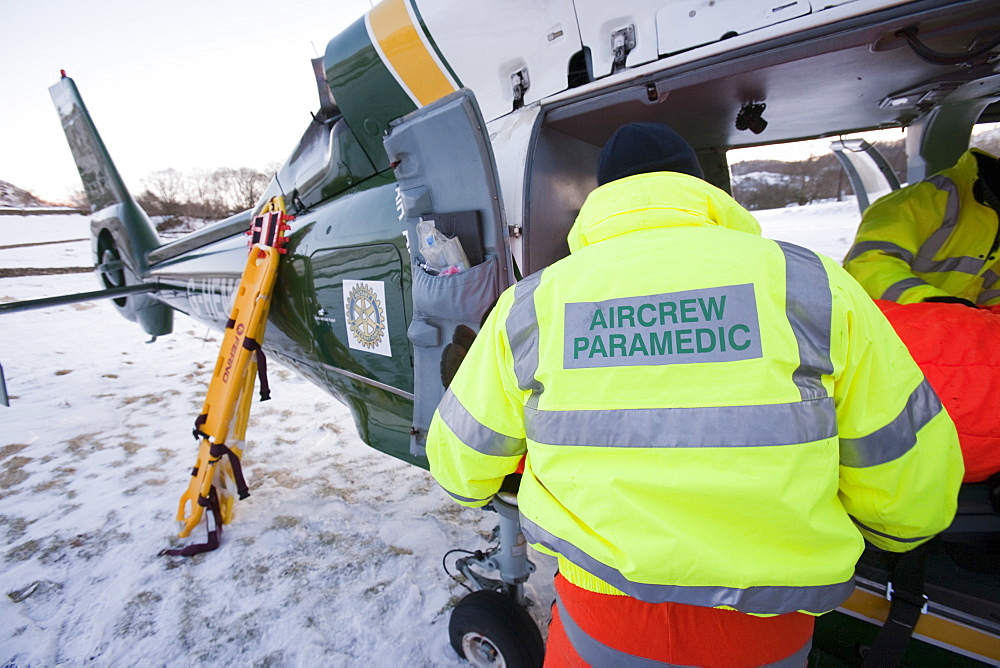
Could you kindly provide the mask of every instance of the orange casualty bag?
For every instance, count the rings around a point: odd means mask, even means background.
[[[964,482],[980,482],[1000,471],[1000,349],[1000,307],[978,308],[946,303],[920,303],[903,305],[887,301],[875,300],[909,350],[955,423],[958,431],[966,469]]]

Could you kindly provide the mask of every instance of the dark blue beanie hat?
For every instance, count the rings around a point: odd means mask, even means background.
[[[662,171],[678,172],[701,178],[703,173],[693,149],[681,136],[667,126],[659,123],[644,122],[627,124],[619,128],[604,145],[599,159],[597,175],[599,185],[630,176],[644,173]]]

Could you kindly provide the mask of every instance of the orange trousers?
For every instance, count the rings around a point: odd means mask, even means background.
[[[814,616],[798,613],[790,613],[772,617],[757,617],[733,611],[672,603],[651,604],[629,597],[595,593],[574,586],[557,573],[555,583],[557,598],[549,631],[544,664],[546,668],[574,668],[628,665],[629,659],[638,658],[680,666],[742,667],[747,666],[806,666],[814,627]]]

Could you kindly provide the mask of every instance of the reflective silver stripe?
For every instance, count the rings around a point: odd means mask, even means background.
[[[526,405],[537,406],[539,395],[544,391],[544,387],[535,377],[539,364],[538,322],[534,299],[534,293],[540,282],[544,269],[526,277],[516,284],[514,290],[514,301],[507,318],[505,326],[514,362],[514,370],[520,389],[532,392]]]
[[[925,180],[936,188],[947,193],[947,200],[941,224],[922,245],[911,265],[915,272],[924,273],[958,272],[975,275],[981,270],[985,262],[983,259],[965,256],[951,257],[940,260],[933,259],[942,249],[958,223],[960,211],[960,200],[958,187],[950,178],[940,175],[935,175]]]
[[[573,618],[568,614],[557,592],[556,599],[560,620],[567,637],[578,655],[587,663],[593,666],[611,666],[627,668],[651,668],[655,666],[670,668],[688,668],[687,664],[675,664],[662,662],[633,655],[610,647],[592,637],[579,627]],[[812,636],[791,656],[771,663],[765,664],[761,668],[801,668],[806,665],[807,659],[812,646]]]
[[[910,288],[927,285],[927,283],[921,279],[913,277],[901,280],[887,288],[880,298],[891,301],[897,301],[904,292]]]
[[[446,489],[444,491],[450,496],[455,499],[459,501],[471,503],[482,503],[487,501],[490,499],[476,499],[462,496],[451,492]]]
[[[977,299],[977,304],[985,304],[990,301],[995,299],[1000,298],[1000,290],[988,290],[990,291],[985,291],[980,294]]]
[[[807,665],[808,656],[812,647],[812,637],[810,636],[809,640],[797,651],[792,655],[782,660],[764,665],[763,668],[801,668]]]
[[[931,536],[917,537],[905,539],[880,532],[869,527],[851,515],[852,521],[859,527],[872,534],[895,541],[901,543],[914,543],[928,540]]]
[[[525,426],[528,439],[534,442],[558,446],[681,448],[782,446],[812,442],[835,437],[838,432],[833,398],[824,398],[793,403],[738,406],[605,410],[580,410],[562,411],[525,409]]]
[[[894,243],[885,241],[863,241],[854,245],[844,262],[848,262],[869,251],[879,251],[898,257],[909,265],[913,263],[914,257],[913,253],[902,247]]]
[[[983,275],[983,283],[984,291],[979,294],[977,298],[977,303],[982,305],[994,299],[1000,298],[1000,274],[992,270],[988,270]],[[987,289],[995,287],[999,289]]]
[[[630,582],[617,570],[598,561],[571,543],[555,536],[521,514],[522,531],[530,543],[540,544],[633,598],[652,603],[674,602],[711,607],[729,606],[741,612],[755,614],[781,614],[800,610],[817,614],[833,610],[850,596],[854,588],[853,576],[846,582],[828,585],[802,586],[760,586],[743,589],[725,587],[666,585]]]
[[[940,260],[933,260],[918,257],[912,264],[912,269],[917,272],[922,273],[931,273],[956,272],[977,275],[985,263],[984,259],[966,256],[960,256],[958,257],[951,257]]]
[[[624,668],[652,668],[656,667],[681,668],[676,665],[636,656],[608,646],[592,637],[580,628],[572,617],[567,613],[557,592],[556,601],[560,620],[567,637],[576,652],[589,666],[612,666]]]
[[[963,256],[950,257],[939,260],[934,259],[944,246],[959,221],[960,201],[957,185],[950,179],[939,174],[925,180],[938,189],[947,193],[947,200],[943,217],[940,225],[921,246],[916,255],[894,243],[886,241],[866,241],[856,244],[845,259],[846,263],[869,251],[879,251],[898,257],[908,264],[914,272],[924,274],[933,273],[956,272],[977,275],[986,261],[977,257]],[[883,299],[896,300],[904,290],[925,282],[913,283],[911,278],[889,287],[883,295]]]
[[[779,241],[778,244],[785,256],[786,268],[786,315],[797,340],[801,365],[793,373],[792,379],[804,400],[827,397],[827,393],[822,383],[822,376],[833,373],[830,344],[830,333],[832,317],[832,296],[828,276],[822,262],[815,253],[799,246]]]
[[[894,243],[882,241],[866,241],[856,244],[845,260],[845,264],[868,251],[880,251],[897,257],[904,261],[915,271],[923,273],[954,271],[972,274],[976,274],[982,267],[984,261],[982,259],[968,256],[946,258],[941,260],[934,260],[927,242],[920,252],[928,251],[925,257],[915,256],[910,252]]]
[[[439,416],[451,430],[465,445],[482,454],[507,457],[525,454],[525,440],[497,432],[479,422],[461,403],[449,388],[438,406]]]
[[[943,409],[940,401],[928,381],[924,379],[908,398],[906,405],[893,421],[869,435],[858,438],[840,438],[840,465],[848,467],[859,468],[880,465],[894,460],[906,454],[917,443],[917,432],[921,429]]]
[[[943,247],[958,221],[960,210],[960,202],[958,189],[953,180],[942,175],[936,175],[924,180],[936,188],[947,193],[947,201],[941,224],[929,238],[922,245],[917,255],[921,258],[933,258]]]

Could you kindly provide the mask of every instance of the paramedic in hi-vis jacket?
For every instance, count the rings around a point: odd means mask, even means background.
[[[865,211],[854,244],[845,261],[846,270],[858,280],[871,297],[905,304],[926,301],[956,302],[971,306],[991,306],[1000,304],[1000,227],[997,220],[1000,209],[1000,164],[996,158],[978,149],[970,149],[963,154],[955,165],[928,178],[882,197]]]
[[[624,126],[613,135],[600,154],[598,187],[586,200],[568,236],[571,255],[520,281],[500,297],[439,406],[428,435],[427,452],[434,477],[458,503],[483,507],[525,458],[518,500],[523,532],[534,548],[559,558],[545,665],[627,666],[645,659],[689,666],[805,665],[816,615],[835,609],[853,592],[855,566],[866,540],[887,551],[909,551],[949,526],[964,468],[954,425],[907,351],[869,296],[833,261],[796,245],[761,238],[758,222],[727,194],[705,182],[691,146],[665,125],[644,123]]]

